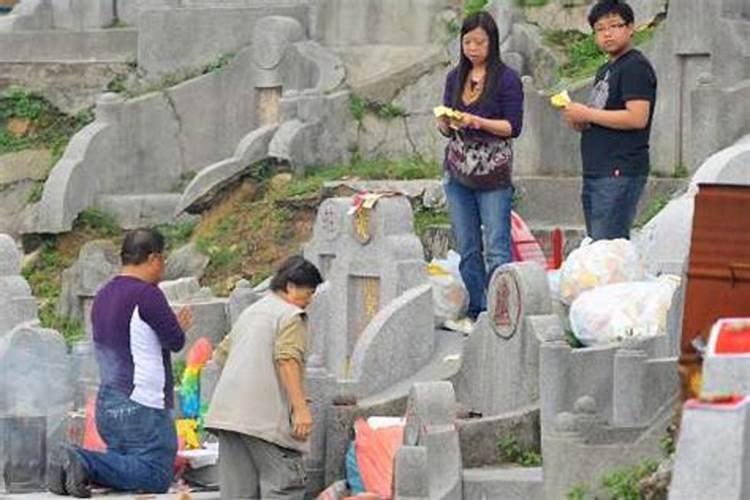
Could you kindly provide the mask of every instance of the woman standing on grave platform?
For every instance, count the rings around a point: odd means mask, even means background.
[[[521,133],[523,113],[523,90],[519,75],[503,63],[500,56],[498,27],[490,13],[482,11],[465,17],[461,31],[461,52],[459,64],[449,72],[445,85],[443,105],[459,112],[438,117],[438,130],[449,139],[444,160],[444,182],[453,230],[461,257],[460,272],[469,293],[468,318],[474,322],[480,312],[486,309],[486,289],[489,278],[497,267],[512,260],[511,247],[511,205],[513,190],[511,179],[513,155],[512,140]]]

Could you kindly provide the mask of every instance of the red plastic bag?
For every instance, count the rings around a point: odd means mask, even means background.
[[[511,212],[511,227],[512,249],[513,261],[530,261],[537,262],[545,268],[549,267],[548,263],[544,255],[542,248],[523,219],[516,212]]]
[[[104,452],[106,449],[106,445],[100,436],[96,427],[95,418],[96,396],[88,396],[85,407],[85,426],[82,447],[87,450]]]
[[[355,423],[355,453],[366,492],[374,493],[387,500],[393,497],[392,487],[393,469],[395,457],[398,450],[402,446],[404,426],[400,425],[378,429],[372,429],[365,420],[360,418]]]

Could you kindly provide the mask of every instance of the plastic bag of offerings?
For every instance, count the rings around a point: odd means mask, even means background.
[[[587,238],[578,249],[574,250],[562,265],[560,277],[560,300],[569,306],[582,293],[600,286],[633,281],[642,281],[645,277],[645,270],[634,245],[627,239],[601,240],[594,242]]]

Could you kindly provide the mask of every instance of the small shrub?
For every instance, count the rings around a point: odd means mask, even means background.
[[[566,500],[585,500],[588,496],[590,492],[589,488],[585,485],[580,485],[580,484],[573,487],[566,495]]]
[[[28,196],[27,201],[29,203],[34,203],[39,202],[42,198],[44,186],[44,182],[40,181],[35,181],[33,186]]]
[[[356,122],[357,122],[361,125],[365,115],[367,111],[367,102],[365,98],[356,94],[351,93],[350,97],[349,108],[352,115]]]
[[[167,250],[171,250],[181,246],[189,241],[197,224],[197,221],[187,221],[171,224],[166,224],[157,226],[157,229],[164,235],[166,248]]]
[[[542,457],[538,452],[522,448],[518,442],[514,437],[506,437],[498,442],[498,447],[505,461],[517,464],[526,467],[536,467],[542,465]]]
[[[110,214],[95,208],[86,208],[78,215],[76,223],[77,226],[86,228],[92,231],[101,237],[113,237],[118,235],[122,232],[114,217]]]
[[[658,467],[658,463],[652,459],[646,459],[631,467],[619,469],[605,475],[602,479],[602,486],[613,499],[620,500],[638,500],[641,498],[639,488],[639,482],[646,477],[654,473]]]
[[[487,7],[490,2],[489,0],[465,0],[464,7],[464,16],[467,16],[483,10]]]
[[[668,194],[660,193],[655,196],[643,210],[633,225],[634,227],[639,228],[644,226],[652,219],[668,204],[671,198]]]

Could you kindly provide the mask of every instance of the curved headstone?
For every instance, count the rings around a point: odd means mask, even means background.
[[[375,394],[413,375],[429,361],[435,347],[435,337],[431,285],[422,285],[406,292],[377,313],[361,335],[354,349],[351,360],[351,372],[357,388],[358,396],[365,397]]]
[[[488,294],[488,311],[481,315],[471,335],[465,345],[462,366],[457,382],[458,400],[487,417],[522,408],[539,401],[539,340],[532,324],[527,321],[528,317],[552,314],[551,303],[545,270],[537,263],[521,262],[503,265],[492,274]]]

